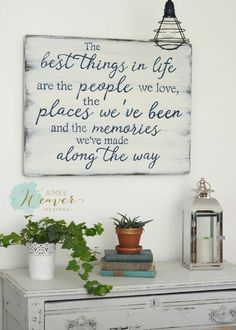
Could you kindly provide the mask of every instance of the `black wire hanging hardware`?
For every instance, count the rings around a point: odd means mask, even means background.
[[[185,36],[184,34],[185,30],[181,28],[181,23],[177,18],[175,14],[175,9],[174,4],[172,0],[168,0],[165,5],[164,13],[162,21],[159,22],[160,25],[159,28],[154,30],[154,32],[156,32],[155,36],[153,40],[156,44],[158,46],[163,49],[168,50],[173,50],[178,48],[185,43],[188,43],[189,41]]]

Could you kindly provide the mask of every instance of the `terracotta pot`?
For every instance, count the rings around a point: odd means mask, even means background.
[[[117,227],[116,231],[118,238],[119,244],[120,245],[116,246],[116,250],[120,253],[133,254],[140,253],[142,249],[142,248],[139,244],[142,232],[143,232],[143,228],[121,228]]]

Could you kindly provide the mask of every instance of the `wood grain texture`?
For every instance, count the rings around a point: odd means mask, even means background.
[[[174,51],[167,51],[155,46],[152,41],[140,41],[40,36],[26,36],[25,41],[25,110],[24,173],[31,176],[38,175],[83,175],[106,174],[181,174],[190,172],[190,134],[191,112],[191,44],[186,44]]]

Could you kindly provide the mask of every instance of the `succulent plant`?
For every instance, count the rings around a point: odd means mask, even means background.
[[[137,216],[133,218],[129,217],[126,215],[120,213],[116,213],[122,218],[119,219],[112,217],[114,225],[118,228],[142,228],[148,223],[152,221],[154,220],[152,219],[144,221],[139,220],[140,216]]]

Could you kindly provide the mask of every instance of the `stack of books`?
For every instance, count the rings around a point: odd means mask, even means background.
[[[101,267],[100,274],[103,276],[114,276],[137,277],[143,277],[152,278],[156,276],[156,271],[155,266],[153,262],[153,255],[151,249],[143,249],[140,253],[136,254],[123,254],[119,253],[115,250],[104,250],[105,255],[101,260]]]

